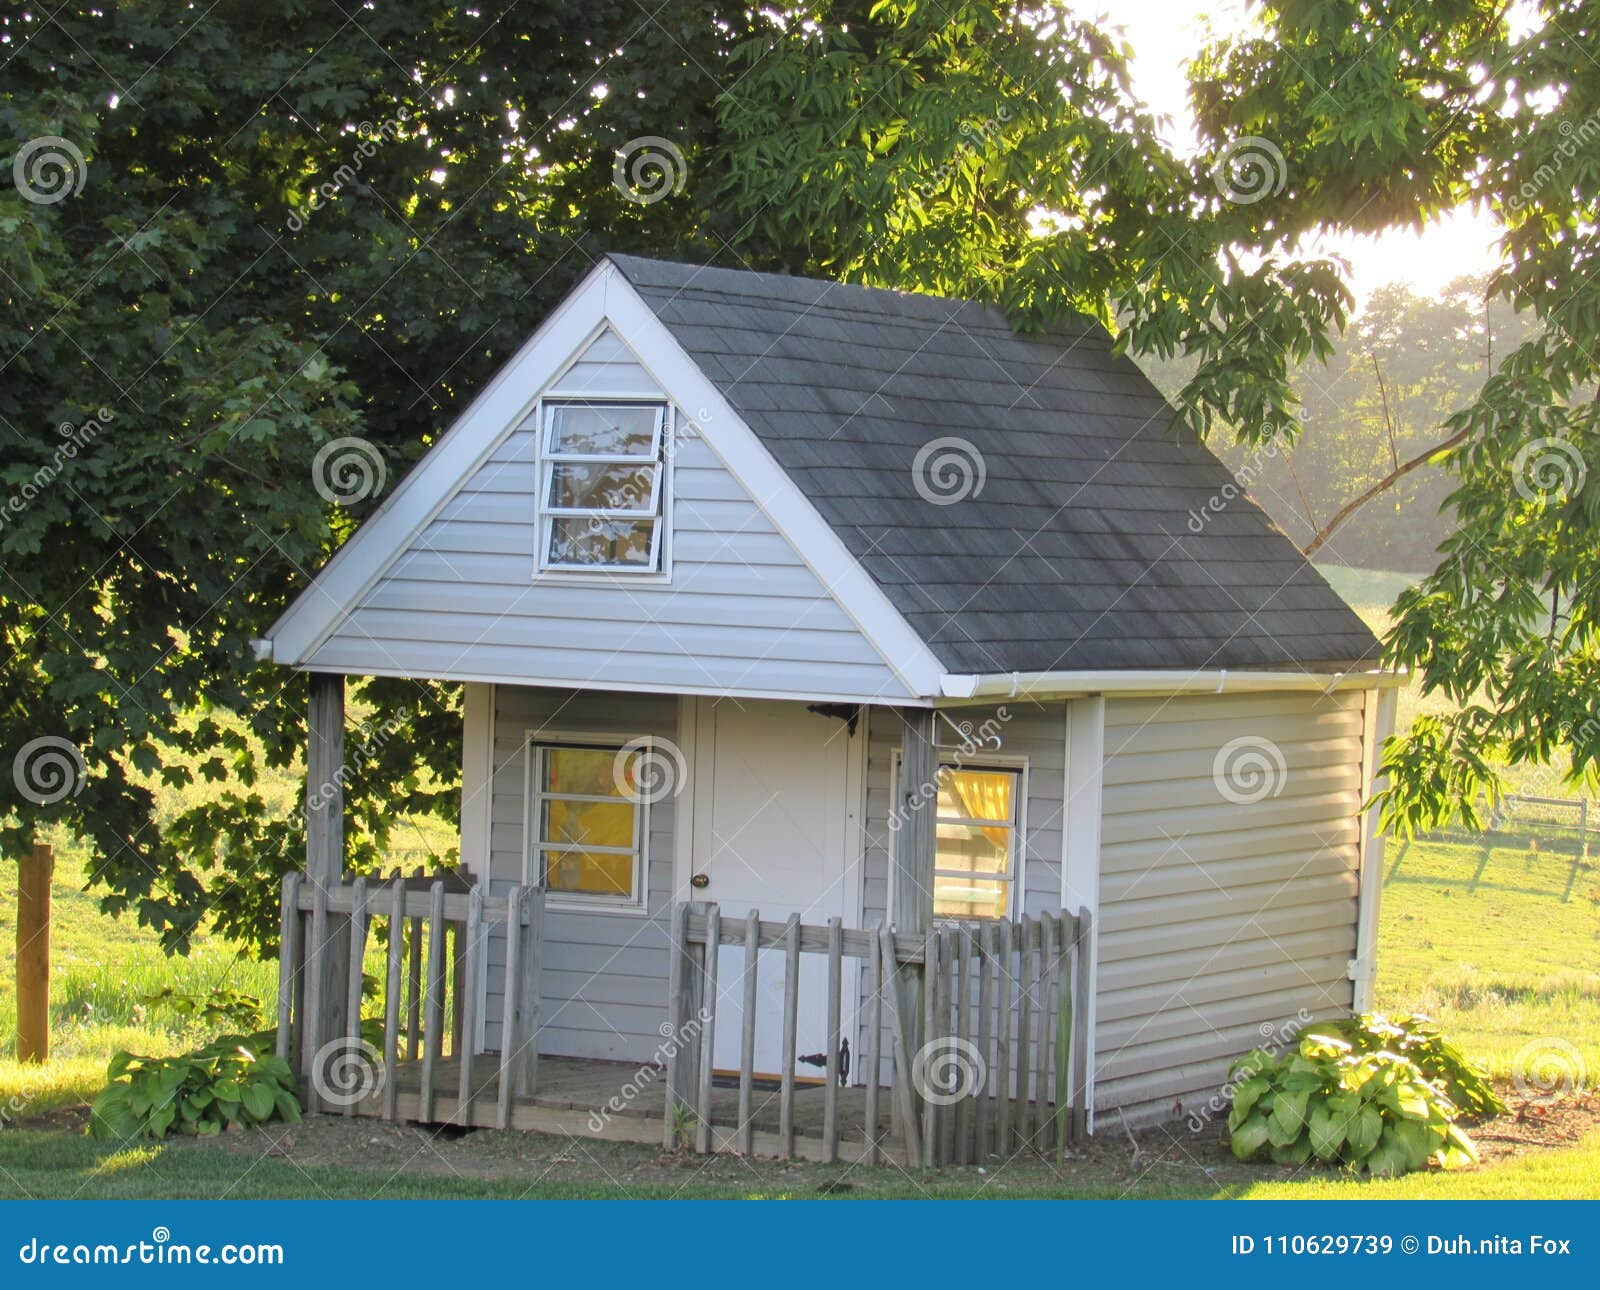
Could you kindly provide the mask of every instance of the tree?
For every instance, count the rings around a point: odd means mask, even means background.
[[[1338,263],[1301,253],[1308,233],[1417,224],[1467,200],[1494,202],[1512,230],[1493,291],[1543,324],[1449,425],[1468,434],[1448,457],[1457,527],[1439,572],[1402,605],[1391,657],[1423,668],[1428,686],[1492,698],[1452,727],[1413,732],[1390,758],[1400,823],[1446,811],[1484,776],[1491,747],[1535,757],[1568,740],[1582,769],[1600,750],[1578,720],[1592,659],[1593,486],[1528,501],[1506,489],[1522,448],[1541,438],[1593,455],[1592,405],[1571,401],[1594,377],[1594,161],[1563,149],[1593,127],[1594,5],[1546,2],[1533,35],[1513,41],[1498,3],[1297,3],[1263,7],[1258,34],[1205,52],[1193,70],[1201,155],[1175,156],[1130,91],[1123,47],[1090,22],[1014,4],[821,3],[778,10],[674,0],[644,16],[631,3],[521,4],[495,16],[435,0],[357,8],[134,2],[0,18],[0,124],[15,143],[12,190],[0,190],[0,443],[0,559],[0,748],[68,757],[65,796],[0,777],[6,845],[55,820],[91,839],[110,909],[134,908],[176,948],[208,912],[234,934],[269,942],[274,878],[296,863],[301,825],[264,809],[258,776],[297,757],[303,701],[280,674],[252,667],[247,646],[382,493],[345,483],[402,472],[601,247],[760,265],[997,301],[1029,328],[1084,311],[1115,327],[1130,353],[1190,359],[1178,433],[1234,433],[1250,445],[1297,437],[1296,367],[1330,355],[1350,302]],[[449,688],[372,681],[359,697],[401,728],[353,741],[354,862],[375,864],[397,813],[450,810],[457,724]],[[214,782],[207,801],[164,809],[168,787]],[[642,193],[640,164],[653,159],[672,182]]]
[[[228,932],[261,943],[272,936],[275,879],[302,855],[302,821],[269,810],[260,793],[262,768],[291,766],[303,747],[304,682],[251,662],[250,645],[339,542],[428,444],[604,246],[677,255],[696,238],[700,213],[676,199],[645,207],[611,183],[615,149],[670,122],[688,140],[711,134],[716,69],[741,20],[738,6],[670,1],[645,22],[631,2],[522,6],[510,21],[441,2],[345,9],[320,3],[187,5],[150,1],[104,6],[69,4],[0,16],[0,132],[13,146],[0,203],[0,627],[0,819],[5,847],[58,820],[89,841],[109,911],[133,910],[176,948],[208,913]],[[381,725],[352,737],[352,864],[375,865],[399,814],[451,810],[459,757],[458,699],[450,687],[372,680],[355,695]]]

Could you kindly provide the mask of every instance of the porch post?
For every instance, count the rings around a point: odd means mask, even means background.
[[[345,678],[340,674],[310,673],[306,757],[306,888],[328,894],[342,882],[344,841],[344,770]],[[313,1059],[323,1045],[347,1033],[345,1001],[349,953],[349,915],[328,913],[323,920],[313,919],[311,934],[306,937],[306,1002],[304,1064],[308,1082],[316,1081]],[[308,1109],[314,1109],[316,1098],[311,1089]]]
[[[897,709],[901,724],[901,747],[896,806],[898,826],[893,838],[893,891],[894,929],[898,934],[921,936],[927,931],[933,917],[937,753],[934,740],[935,712],[926,708]],[[920,964],[900,967],[900,1018],[913,1059],[922,1045],[924,972]]]

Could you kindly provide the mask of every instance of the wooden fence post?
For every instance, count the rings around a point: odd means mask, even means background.
[[[49,998],[51,887],[53,872],[53,852],[48,844],[35,843],[30,854],[20,859],[16,937],[17,1034],[16,1055],[19,1062],[44,1062],[49,1050]]]

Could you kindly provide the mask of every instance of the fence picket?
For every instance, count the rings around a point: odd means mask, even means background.
[[[421,1119],[425,1124],[434,1122],[435,1086],[435,1070],[442,1053],[446,969],[445,958],[446,935],[444,883],[435,879],[430,888],[431,903],[428,918],[428,952],[420,1099]]]
[[[391,1122],[397,1119],[398,1099],[398,1050],[400,1042],[400,1020],[405,943],[405,914],[406,892],[404,879],[397,876],[393,881],[391,910],[388,928],[387,965],[385,999],[384,1051],[382,1056],[384,1080],[383,1099],[383,1118]]]
[[[794,1069],[797,1058],[798,982],[800,963],[800,923],[798,914],[790,914],[785,931],[785,984],[782,1049],[783,1059],[780,1093],[780,1138],[784,1159],[794,1158]]]
[[[753,1153],[754,1136],[753,1115],[753,1070],[755,1058],[756,1014],[758,1002],[759,932],[759,910],[751,909],[746,924],[744,946],[744,985],[741,1020],[741,1056],[738,1113],[738,1142],[740,1152],[748,1157]]]
[[[713,902],[707,910],[707,927],[703,965],[702,1012],[703,1025],[699,1035],[700,1051],[697,1098],[696,1150],[703,1155],[712,1150],[712,1103],[714,1042],[718,996],[718,972],[720,937],[720,907]]]

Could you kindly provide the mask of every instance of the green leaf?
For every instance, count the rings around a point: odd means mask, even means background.
[[[1274,1146],[1285,1146],[1295,1141],[1300,1135],[1305,1126],[1305,1109],[1310,1094],[1304,1090],[1289,1090],[1278,1093],[1268,1117],[1269,1137]]]
[[[1236,1129],[1230,1131],[1230,1149],[1236,1157],[1242,1160],[1250,1159],[1268,1145],[1269,1127],[1265,1116],[1257,1114],[1252,1116]]]

